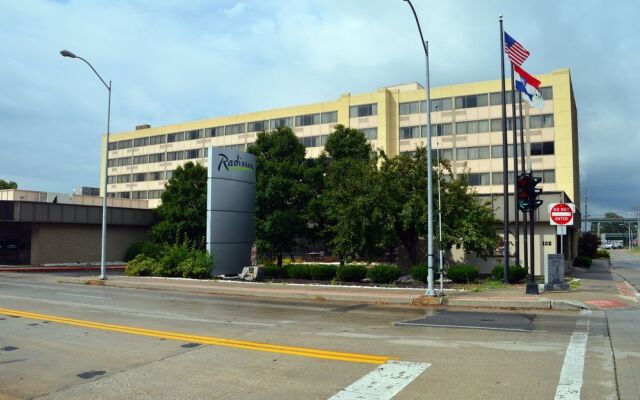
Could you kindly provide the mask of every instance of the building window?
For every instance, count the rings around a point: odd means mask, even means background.
[[[270,120],[270,129],[275,129],[281,127],[293,127],[293,118],[291,117],[285,117],[287,118],[282,118],[274,119]]]
[[[481,186],[490,185],[491,174],[489,173],[469,173],[468,175],[469,183],[470,185],[475,186]]]
[[[117,178],[117,183],[127,183],[131,182],[131,175],[129,174],[122,174],[124,175],[119,175],[115,178]]]
[[[298,126],[304,126],[315,125],[320,124],[320,114],[309,114],[307,115],[296,116],[295,119],[295,125]]]
[[[163,180],[164,178],[164,171],[156,171],[154,172],[148,172],[147,175],[146,180],[149,181],[154,181]]]
[[[154,154],[150,154],[149,157],[149,163],[163,162],[165,159],[165,154],[163,153],[158,153]]]
[[[118,142],[109,142],[108,149],[108,150],[112,151],[110,150],[117,150]]]
[[[492,175],[492,185],[502,185],[504,181],[503,178],[503,172],[501,171],[499,172],[493,172]],[[508,183],[509,185],[513,185],[514,181],[513,171],[508,171]]]
[[[165,172],[166,176],[166,180],[168,180],[172,179],[174,172],[172,169],[171,171],[167,171]]]
[[[107,183],[109,184],[113,184],[117,183],[117,177],[115,176],[108,176]]]
[[[134,173],[133,175],[132,173],[133,182],[139,182],[146,181],[146,173]]]
[[[152,190],[148,191],[148,199],[157,199],[161,198],[162,190]]]
[[[359,129],[364,135],[367,140],[376,140],[377,138],[377,128],[365,128],[363,129]]]
[[[400,139],[411,139],[420,138],[420,127],[416,126],[411,126],[413,127],[401,127],[400,130]]]
[[[118,150],[123,149],[131,148],[133,145],[133,140],[125,140],[121,141],[118,141],[117,144]]]
[[[471,134],[489,132],[490,126],[489,120],[478,120],[474,121],[456,122],[456,134]]]
[[[186,139],[184,140],[194,140],[202,138],[202,130],[192,130],[186,132]]]
[[[501,92],[493,92],[495,93],[490,93],[489,97],[491,106],[497,105],[501,105],[502,104],[501,99]],[[512,104],[512,92],[510,91],[506,91],[506,104]],[[518,100],[518,96],[519,92],[516,91],[516,104],[519,104]]]
[[[554,121],[553,114],[544,114],[542,115],[534,115],[529,117],[529,122],[531,130],[532,129],[547,128],[554,126]]]
[[[112,167],[116,167],[117,165],[117,159],[109,159],[108,162],[108,167],[110,168]]]
[[[143,137],[145,138],[140,138],[134,139],[134,147],[140,147],[149,145],[149,137]]]
[[[268,119],[263,121],[259,121],[249,122],[247,125],[247,132],[257,132],[264,131],[269,129],[269,123]]]
[[[483,107],[488,105],[488,94],[481,94],[477,95],[461,96],[455,98],[455,103],[456,109],[472,108],[479,107]]]
[[[184,151],[175,151],[173,152],[167,152],[166,159],[167,157],[167,161],[171,161],[180,160],[184,159]]]
[[[149,156],[147,155],[142,155],[140,156],[134,156],[133,159],[133,163],[134,165],[148,163],[149,161]]]
[[[490,154],[490,150],[489,146],[482,146],[478,147],[457,148],[456,152],[457,160],[461,161],[465,160],[469,160],[488,159]]]
[[[133,191],[131,194],[132,199],[147,199],[148,193],[147,195],[147,191]]]
[[[420,112],[420,108],[419,103],[418,101],[416,101],[412,102],[400,103],[399,108],[399,114],[402,115],[417,114]]]
[[[431,132],[432,136],[447,136],[452,135],[452,123],[445,123],[441,124],[431,124]],[[426,125],[422,125],[421,128],[422,133],[422,137],[427,137]]]
[[[246,127],[247,126],[243,123],[239,123],[241,124],[237,124],[229,125],[225,126],[225,135],[230,135],[242,133],[245,133]]]
[[[430,99],[431,112],[442,111],[447,111],[452,109],[452,98],[443,98],[441,99]],[[426,100],[420,102],[420,112],[424,113],[426,108]]]
[[[132,161],[132,157],[125,157],[121,158],[118,158],[117,161],[117,166],[126,166],[131,165]]]
[[[175,133],[167,134],[167,140],[166,138],[167,143],[177,142],[184,141],[184,132],[177,132],[179,133]]]
[[[549,141],[547,142],[543,142],[531,143],[530,148],[531,146],[531,156],[549,155],[553,155],[554,153],[554,143],[553,141]]]
[[[186,159],[190,159],[201,158],[202,150],[203,149],[191,149],[189,150],[185,150],[185,153],[184,158]]]
[[[130,192],[117,192],[115,197],[117,198],[128,199],[130,198]]]
[[[552,87],[542,87],[541,89],[540,87],[540,92],[544,100],[552,100],[553,98],[553,91]]]
[[[433,149],[432,152],[432,160],[437,160],[439,156],[440,161],[441,160],[452,160],[453,151],[454,150],[450,148],[447,148],[443,149]]]
[[[212,137],[219,137],[224,136],[224,127],[215,127],[211,128],[206,128],[205,133],[207,138]]]
[[[321,122],[322,124],[335,123],[337,122],[337,111],[334,111],[330,112],[326,112],[321,114]]]
[[[373,103],[375,104],[371,104],[355,106],[350,107],[350,118],[366,117],[369,116],[377,115],[377,104]]]
[[[543,183],[555,183],[556,179],[555,178],[555,170],[543,170],[542,173]]]
[[[149,145],[151,145],[162,144],[166,142],[166,135],[158,135],[154,136],[151,136],[149,139]]]

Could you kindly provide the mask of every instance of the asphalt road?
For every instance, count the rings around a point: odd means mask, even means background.
[[[440,399],[617,399],[613,359],[605,312],[581,314],[570,312],[484,313],[467,310],[437,310],[414,307],[395,307],[323,302],[289,302],[57,283],[47,276],[0,274],[0,398],[87,399],[389,399],[435,398]]]
[[[640,398],[640,309],[634,309],[610,311],[606,312],[614,355],[620,398],[623,400]],[[640,292],[640,255],[633,255],[624,250],[611,250],[611,264],[617,274],[633,286],[636,290]]]

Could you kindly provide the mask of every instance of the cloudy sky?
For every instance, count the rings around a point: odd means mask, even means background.
[[[0,42],[4,50],[0,70],[0,179],[16,180],[23,189],[69,192],[76,186],[99,186],[100,137],[106,127],[107,91],[83,62],[61,57],[58,50],[68,49],[90,61],[105,80],[113,80],[112,132],[124,131],[144,122],[156,126],[191,120],[335,99],[343,92],[368,92],[385,85],[424,80],[423,56],[412,13],[402,0],[248,0],[244,1],[218,0],[25,0],[0,2]],[[571,70],[579,117],[582,199],[587,191],[591,216],[613,209],[624,215],[632,205],[640,204],[640,132],[631,117],[637,114],[638,81],[634,78],[640,68],[640,49],[636,18],[640,3],[633,1],[449,1],[413,0],[431,49],[431,79],[434,86],[500,78],[498,14],[505,15],[505,28],[533,53],[526,64],[530,73],[544,73],[567,66]]]

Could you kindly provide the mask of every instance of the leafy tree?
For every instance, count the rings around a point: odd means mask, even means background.
[[[18,186],[16,182],[12,181],[6,181],[2,179],[0,179],[0,190],[11,189],[17,189]]]
[[[158,243],[180,243],[187,239],[199,249],[204,249],[206,244],[206,199],[207,171],[205,167],[190,161],[175,170],[171,178],[166,184],[161,197],[163,203],[156,209],[161,221],[151,228],[151,238]]]
[[[600,243],[600,239],[594,234],[589,232],[585,232],[579,237],[578,248],[578,252],[579,256],[584,256],[592,258],[595,258]]]
[[[339,256],[341,260],[362,257],[370,259],[383,253],[392,246],[391,225],[383,203],[385,196],[380,174],[377,165],[377,157],[372,157],[372,149],[361,131],[337,125],[334,132],[328,137],[325,147],[329,157],[322,202],[326,221],[325,237],[333,252]]]
[[[420,147],[411,155],[402,155],[389,159],[385,157],[381,169],[386,194],[385,209],[389,214],[388,220],[392,221],[394,230],[398,243],[403,246],[409,256],[412,266],[418,263],[418,239],[425,236],[427,232],[427,181],[426,148]],[[434,199],[437,195],[437,183],[439,178],[441,184],[443,248],[464,247],[466,251],[475,253],[480,256],[486,256],[495,248],[498,238],[495,231],[495,221],[491,205],[481,202],[470,188],[467,174],[452,175],[450,162],[443,160],[433,175]],[[434,218],[438,217],[438,203],[434,202]],[[438,241],[437,224],[435,219],[433,229]]]
[[[256,156],[257,161],[256,178],[256,231],[258,248],[262,251],[277,256],[277,264],[281,267],[283,254],[293,248],[295,238],[304,234],[307,228],[308,204],[314,193],[307,181],[312,176],[305,176],[305,171],[312,175],[318,173],[308,171],[309,161],[305,160],[305,148],[289,127],[280,127],[272,131],[264,131],[259,133],[256,142],[250,146],[248,151]]]

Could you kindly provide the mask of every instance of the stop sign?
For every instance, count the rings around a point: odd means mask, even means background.
[[[553,203],[549,205],[549,209],[550,221],[551,225],[573,225],[573,217],[575,212],[575,208],[573,204],[569,203]]]

